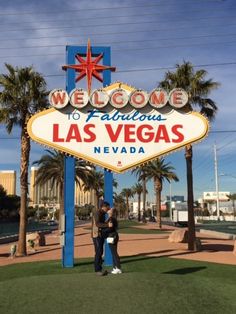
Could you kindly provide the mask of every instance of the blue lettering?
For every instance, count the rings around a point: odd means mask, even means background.
[[[116,153],[118,152],[118,147],[112,147],[113,152]]]
[[[94,147],[94,153],[100,153],[101,151],[101,147]]]

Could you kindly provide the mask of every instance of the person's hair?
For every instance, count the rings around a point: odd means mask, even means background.
[[[110,207],[110,203],[106,201],[104,201],[102,205],[102,207],[105,206],[106,207]]]

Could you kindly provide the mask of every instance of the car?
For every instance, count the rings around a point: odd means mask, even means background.
[[[48,226],[57,226],[58,224],[58,222],[54,220],[49,220],[47,223]]]

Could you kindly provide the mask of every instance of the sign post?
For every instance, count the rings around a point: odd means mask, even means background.
[[[72,157],[65,157],[64,162],[64,198],[65,218],[64,243],[62,250],[62,261],[63,267],[73,267],[74,263],[74,210],[75,176],[75,159]],[[75,75],[75,69],[73,69],[77,55],[85,57],[87,52],[88,55],[87,47],[81,46],[67,46],[66,53],[66,64],[73,67],[67,69],[66,82],[66,90],[68,94],[74,89],[76,84]],[[104,170],[104,187],[105,193],[104,198],[113,206],[113,176],[111,172]],[[91,56],[98,56],[102,54],[103,60],[103,64],[109,67],[111,62],[110,47],[97,47],[92,49]],[[103,72],[103,86],[105,87],[111,83],[111,74],[109,68]],[[105,249],[105,265],[112,265],[112,259],[110,250],[108,245],[106,242]],[[88,89],[89,94],[90,92],[90,85]]]

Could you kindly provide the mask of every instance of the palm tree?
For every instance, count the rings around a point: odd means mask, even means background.
[[[32,163],[35,165],[39,166],[35,185],[36,184],[44,184],[49,181],[51,182],[51,188],[56,185],[57,188],[59,188],[59,202],[60,206],[59,213],[60,218],[63,213],[64,215],[64,154],[55,150],[51,151],[52,150],[46,150],[47,154],[44,155],[38,160]],[[75,168],[75,179],[76,183],[80,185],[81,181],[84,182],[88,177],[91,171],[92,167],[90,164],[80,159],[76,159]]]
[[[125,196],[126,202],[126,219],[128,219],[129,215],[129,199],[131,196],[132,198],[134,194],[132,189],[130,188],[124,188],[123,190],[122,188],[121,194],[124,198]]]
[[[160,159],[156,159],[152,161],[148,162],[146,171],[148,180],[153,179],[154,181],[154,186],[156,197],[157,219],[158,228],[161,228],[161,194],[163,186],[163,181],[166,180],[169,182],[172,180],[176,181],[180,181],[179,180],[177,176],[173,171],[174,171],[174,167],[169,164],[171,163],[165,163],[164,157]]]
[[[103,197],[104,193],[104,173],[95,169],[93,169],[90,173],[86,180],[83,180],[83,188],[85,192],[91,190],[91,189],[95,191],[96,200],[95,202],[97,210],[100,206],[99,205],[101,197]],[[117,183],[117,182],[114,178],[113,181],[113,186],[116,188],[118,184]]]
[[[133,185],[132,191],[133,189],[133,193],[138,195],[138,221],[141,221],[141,213],[140,209],[141,205],[140,207],[141,203],[141,195],[143,191],[143,187],[140,183],[136,183],[134,187]]]
[[[114,206],[119,214],[120,217],[123,217],[125,213],[126,209],[125,199],[124,199],[123,195],[115,193],[114,194]]]
[[[208,72],[202,69],[195,71],[193,65],[189,62],[185,62],[181,65],[177,64],[176,67],[176,71],[172,72],[168,71],[165,75],[164,80],[158,85],[170,91],[171,89],[176,88],[182,88],[186,90],[188,94],[189,98],[188,104],[189,108],[197,106],[202,114],[206,115],[211,120],[214,118],[217,111],[217,107],[214,101],[208,97],[211,91],[219,87],[219,83],[214,81],[211,79],[205,79]],[[194,209],[193,202],[194,204],[193,187],[192,158],[193,154],[191,145],[187,145],[185,149],[185,154],[187,173],[187,187],[188,209],[188,228],[189,232],[188,249],[191,250],[196,250],[196,237],[195,232]]]
[[[24,67],[26,68],[14,67],[9,64],[5,64],[8,72],[9,73],[0,75],[0,88],[1,86],[0,99],[1,106],[0,113],[0,122],[5,124],[8,132],[10,134],[14,126],[19,126],[21,129],[21,156],[20,179],[21,198],[20,213],[19,238],[17,255],[22,256],[26,255],[26,216],[28,185],[28,172],[30,149],[30,140],[26,128],[26,124],[31,115],[35,114],[38,111],[48,106],[46,86],[46,83],[44,79],[39,73],[34,71],[33,67]]]
[[[85,192],[92,190],[94,190],[96,199],[95,202],[97,210],[99,207],[100,199],[103,195],[104,183],[104,176],[103,172],[99,171],[93,170],[83,184],[83,188]]]
[[[138,167],[137,167],[132,170],[132,173],[135,173],[138,178],[139,179],[137,180],[142,182],[142,184],[143,192],[142,190],[143,196],[143,215],[145,215],[146,205],[146,196],[147,192],[146,185],[146,165],[142,165]]]
[[[50,197],[44,196],[40,198],[42,199],[41,200],[44,206],[45,209],[47,204],[48,204],[49,198]]]

